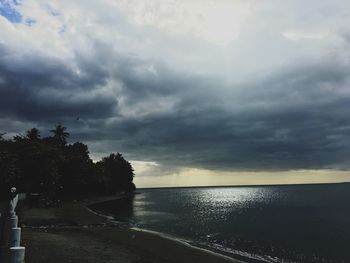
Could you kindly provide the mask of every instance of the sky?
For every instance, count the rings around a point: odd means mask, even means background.
[[[69,142],[82,141],[89,146],[91,158],[96,161],[112,152],[121,152],[132,164],[136,172],[135,183],[140,187],[206,185],[350,182],[350,39],[350,2],[346,0],[185,0],[107,0],[91,1],[0,0],[0,130],[8,138],[35,127],[40,129],[42,136],[49,135],[48,131],[58,124],[66,126],[71,135]]]

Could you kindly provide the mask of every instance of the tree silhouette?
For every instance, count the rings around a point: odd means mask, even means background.
[[[26,138],[32,141],[38,141],[40,138],[40,133],[38,129],[36,128],[32,128],[32,129],[26,132]]]
[[[100,166],[106,185],[106,189],[111,193],[120,191],[131,192],[134,190],[134,186],[132,182],[134,175],[134,171],[130,163],[124,159],[124,157],[119,153],[116,154],[112,153],[108,157],[104,157],[101,161],[96,164]]]
[[[64,145],[68,144],[67,143],[66,139],[68,138],[70,134],[67,132],[65,131],[68,129],[60,124],[56,126],[55,129],[49,131],[54,134],[53,135],[54,140],[60,144]]]
[[[53,137],[46,137],[41,139],[39,130],[34,128],[26,132],[26,137],[20,134],[13,137],[13,139],[5,139],[0,135],[0,197],[4,199],[9,187],[15,185],[20,191],[28,193],[39,193],[52,203],[59,199],[67,199],[94,194],[123,192],[129,193],[135,190],[135,186],[133,183],[134,171],[131,165],[120,153],[112,154],[103,158],[100,162],[94,163],[90,157],[87,145],[80,142],[68,145],[66,140],[69,135],[67,128],[61,125],[57,125],[52,131]]]

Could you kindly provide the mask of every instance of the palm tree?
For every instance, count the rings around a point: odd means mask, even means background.
[[[34,128],[32,128],[32,129],[26,132],[26,136],[29,140],[34,141],[38,141],[40,138],[40,133],[38,129]]]
[[[70,134],[67,132],[65,131],[68,129],[60,124],[56,126],[54,130],[49,130],[54,134],[53,138],[58,142],[63,145],[65,145],[67,143],[66,139],[68,138]]]

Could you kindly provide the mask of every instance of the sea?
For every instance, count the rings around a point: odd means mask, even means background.
[[[112,215],[116,221],[140,228],[160,232],[188,242],[194,245],[249,262],[301,262],[310,263],[314,262],[345,263],[350,263],[350,183],[338,184],[267,186],[213,187],[139,189],[133,197],[109,201],[95,205],[91,208],[107,215]]]

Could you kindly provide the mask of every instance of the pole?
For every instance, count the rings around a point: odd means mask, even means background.
[[[10,228],[17,228],[18,226],[18,216],[16,215],[12,215],[14,216],[11,216],[9,220],[10,220]]]
[[[10,250],[10,263],[24,263],[25,261],[25,247],[20,247],[21,246],[17,247],[11,247]]]
[[[10,238],[10,247],[18,247],[20,246],[21,238],[21,228],[17,227],[11,229]]]

